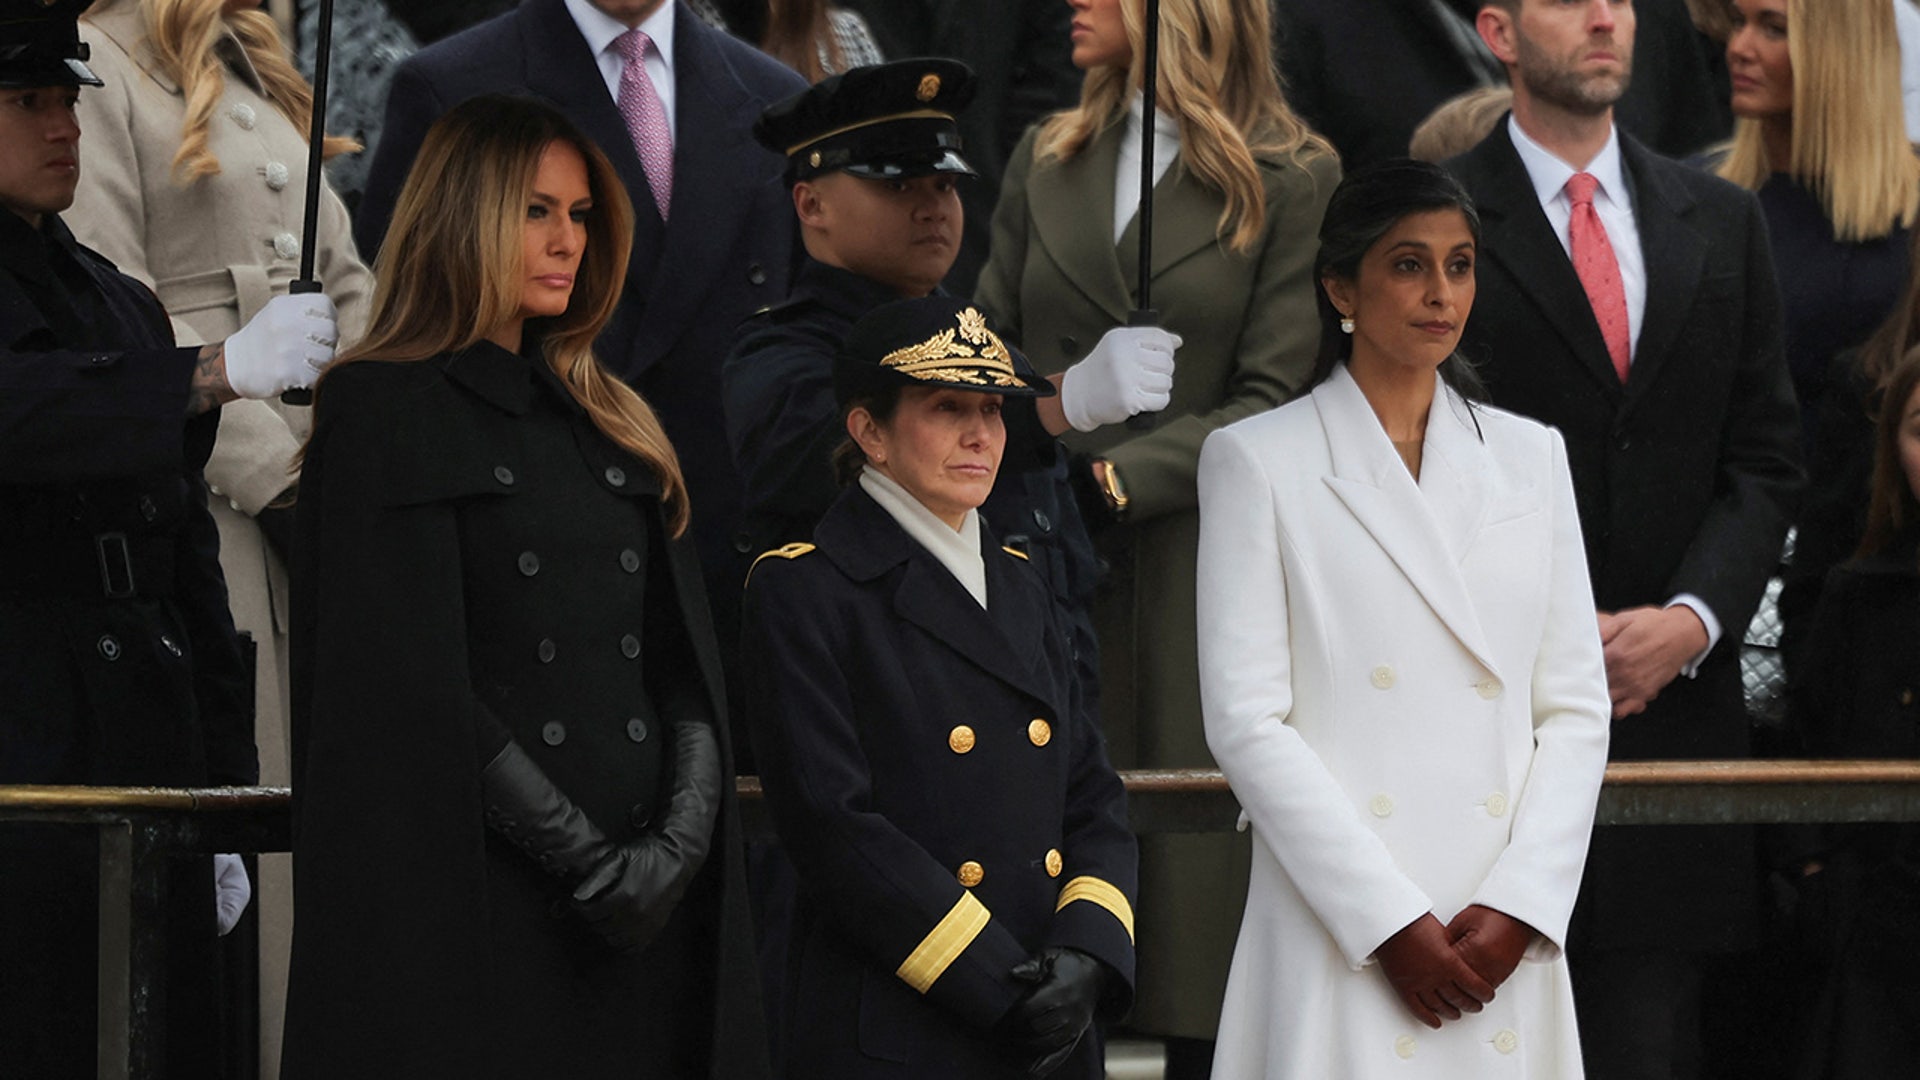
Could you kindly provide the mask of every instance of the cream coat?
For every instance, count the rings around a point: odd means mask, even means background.
[[[92,49],[89,63],[106,85],[81,92],[81,178],[72,212],[62,216],[81,240],[154,289],[171,316],[180,344],[215,342],[232,334],[298,275],[307,159],[307,138],[256,89],[257,81],[235,41],[219,46],[228,62],[224,92],[211,118],[209,147],[223,169],[183,189],[171,177],[186,106],[178,85],[162,73],[145,46],[143,4],[123,2],[82,20],[79,33]],[[257,643],[256,724],[262,784],[290,784],[287,754],[287,583],[284,569],[252,517],[294,482],[288,469],[308,430],[308,410],[274,401],[234,401],[223,408],[217,443],[206,469],[233,618]],[[338,307],[342,344],[358,337],[367,317],[374,279],[354,250],[347,211],[330,189],[322,188],[314,273]],[[256,891],[262,913],[263,1053],[266,1075],[275,1075],[291,892],[284,856],[265,858]]]
[[[1607,756],[1608,694],[1565,452],[1557,432],[1506,412],[1467,408],[1441,388],[1430,413],[1417,485],[1344,366],[1309,396],[1211,435],[1200,459],[1199,645],[1205,732],[1255,834],[1253,877],[1231,973],[1214,1074],[1218,1078],[1579,1078],[1582,1071],[1563,946]],[[1541,933],[1486,1011],[1430,1031],[1406,1010],[1371,957],[1376,946],[1429,910],[1444,923],[1474,902],[1514,915]]]

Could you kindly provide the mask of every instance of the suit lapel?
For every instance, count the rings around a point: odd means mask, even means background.
[[[1643,397],[1667,359],[1695,297],[1706,262],[1707,240],[1688,221],[1694,202],[1680,186],[1668,183],[1662,171],[1666,164],[1622,132],[1621,147],[1629,181],[1633,186],[1635,220],[1641,241],[1647,277],[1646,303],[1626,391],[1626,408],[1631,408]]]
[[[1485,467],[1474,459],[1484,457],[1468,421],[1458,415],[1444,387],[1437,388],[1434,409],[1430,412],[1426,445],[1433,453],[1423,458],[1422,477],[1417,488],[1362,393],[1343,365],[1311,394],[1327,436],[1333,469],[1324,481],[1397,566],[1443,624],[1484,667],[1498,674],[1459,566],[1485,513]]]
[[[1098,134],[1080,153],[1069,160],[1038,165],[1029,173],[1028,196],[1036,237],[1064,276],[1118,325],[1126,320],[1132,297],[1111,239],[1115,171],[1122,125],[1118,121]]]
[[[1536,194],[1530,178],[1503,121],[1468,158],[1481,174],[1479,183],[1471,184],[1483,221],[1483,256],[1500,266],[1566,344],[1582,369],[1617,402],[1623,392],[1585,291],[1569,257],[1557,239]]]
[[[1218,245],[1218,218],[1221,208],[1220,198],[1208,190],[1186,167],[1184,160],[1176,159],[1155,186],[1153,196],[1154,216],[1152,254],[1152,275],[1156,281],[1173,267],[1195,253]],[[1138,250],[1140,221],[1137,212],[1115,246],[1115,258],[1121,268],[1123,283],[1129,297],[1138,295]]]

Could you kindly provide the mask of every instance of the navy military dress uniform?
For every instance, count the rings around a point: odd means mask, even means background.
[[[38,230],[10,209],[0,213],[0,566],[0,783],[198,786],[255,782],[251,675],[230,617],[201,470],[212,447],[219,413],[185,416],[198,350],[175,348],[166,315],[149,291],[76,242],[56,216],[46,214]],[[91,836],[50,827],[13,827],[0,837],[0,1071],[12,1075],[78,1075],[91,1072],[95,1003],[96,868]],[[210,870],[203,859],[185,861],[174,878],[166,1021],[176,1074],[193,1075],[197,1053],[208,1053],[214,925]]]

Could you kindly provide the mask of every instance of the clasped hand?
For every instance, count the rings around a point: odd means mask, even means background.
[[[1517,967],[1533,935],[1530,926],[1482,905],[1471,905],[1443,927],[1430,912],[1391,936],[1374,953],[1391,985],[1417,1019],[1431,1028],[1460,1019],[1463,1014],[1477,1013],[1495,997],[1495,991]]]
[[[1613,714],[1616,719],[1640,713],[1678,676],[1688,662],[1710,644],[1706,628],[1698,613],[1682,603],[1662,608],[1647,606],[1598,613],[1601,640]]]
[[[1106,970],[1099,960],[1074,948],[1049,947],[1011,969],[1012,978],[1031,985],[1001,1022],[1001,1032],[1015,1050],[1029,1058],[1026,1075],[1036,1078],[1049,1076],[1069,1058],[1093,1020],[1106,986]]]

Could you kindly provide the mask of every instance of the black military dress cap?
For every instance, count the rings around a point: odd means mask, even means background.
[[[91,48],[78,38],[77,19],[90,0],[0,0],[0,87],[9,88],[52,86],[104,85],[85,63]]]
[[[941,173],[977,175],[961,155],[962,141],[954,117],[974,95],[975,81],[972,70],[955,59],[919,58],[855,68],[823,80],[797,95],[767,108],[753,127],[760,144],[788,158],[788,181],[804,180],[826,172],[842,171],[868,179],[898,179]]]
[[[840,406],[890,387],[921,386],[1029,397],[1055,395],[1053,383],[1032,371],[1023,358],[992,330],[983,312],[967,300],[938,293],[928,297],[892,302],[874,309],[855,323],[834,363],[835,395]]]

